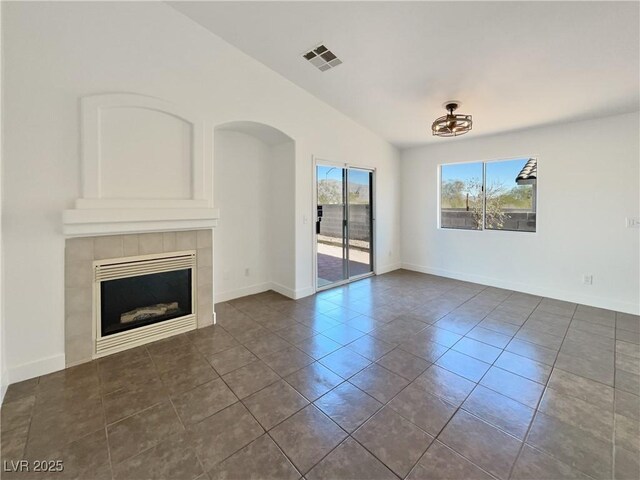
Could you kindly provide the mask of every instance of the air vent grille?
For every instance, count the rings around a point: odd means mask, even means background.
[[[323,44],[320,44],[302,55],[304,58],[321,71],[326,71],[341,64],[343,62]]]

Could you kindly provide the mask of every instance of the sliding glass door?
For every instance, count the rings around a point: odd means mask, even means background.
[[[336,167],[317,165],[317,207],[316,230],[317,252],[317,284],[319,288],[325,287],[332,284],[342,282],[348,278],[347,266],[346,262],[347,256],[346,227],[346,204],[344,187],[347,169]]]
[[[349,277],[353,278],[372,273],[373,269],[372,240],[372,197],[373,171],[354,168],[347,168],[347,204],[348,220],[347,224]]]
[[[373,171],[359,168],[316,165],[317,206],[316,229],[317,259],[317,285],[319,289],[325,288],[373,273]]]

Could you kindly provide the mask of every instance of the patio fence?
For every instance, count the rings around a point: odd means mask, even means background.
[[[532,212],[513,209],[504,209],[506,214],[503,223],[502,230],[525,231],[534,232],[536,229],[536,213]],[[441,226],[445,228],[453,228],[466,229],[473,228],[476,224],[473,214],[465,209],[442,209],[441,215]]]
[[[354,204],[349,206],[350,221],[349,225],[350,237],[353,240],[361,240],[368,241],[371,235],[370,216],[370,206],[362,204]],[[323,236],[342,238],[343,206],[332,204],[323,205],[323,215],[320,232]]]

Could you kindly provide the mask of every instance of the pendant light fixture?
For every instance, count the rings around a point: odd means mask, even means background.
[[[458,136],[466,133],[472,129],[472,115],[456,114],[454,113],[461,104],[457,101],[448,101],[442,106],[449,112],[447,115],[437,118],[432,125],[432,134],[435,136],[447,137]]]

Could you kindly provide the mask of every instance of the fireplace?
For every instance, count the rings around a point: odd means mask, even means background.
[[[100,285],[101,313],[101,333],[103,337],[117,333],[179,317],[193,314],[192,307],[192,275],[191,268],[167,272],[155,273],[103,281]]]
[[[102,356],[193,329],[211,325],[214,320],[213,303],[213,246],[212,229],[202,229],[67,238],[65,246],[65,366],[74,366]],[[117,313],[103,311],[102,294],[113,295],[108,289],[126,285],[119,282],[109,283],[113,280],[141,277],[158,273],[181,272],[182,278],[174,279],[158,278],[173,285],[166,289],[171,295],[160,294],[136,303],[120,306]],[[174,286],[175,280],[184,286],[184,277],[191,278],[190,298]],[[106,320],[108,327],[102,330],[102,317],[112,315],[111,321]],[[120,317],[127,314],[127,321],[128,325],[120,325]],[[130,312],[150,307],[138,315]],[[176,301],[178,312],[172,305]],[[157,314],[166,308],[164,315]],[[128,287],[123,289],[128,296]],[[169,304],[161,308],[158,304]]]
[[[185,251],[94,261],[94,306],[96,341],[95,356],[102,356],[153,341],[196,328],[197,307],[194,269],[196,265],[196,251]]]

